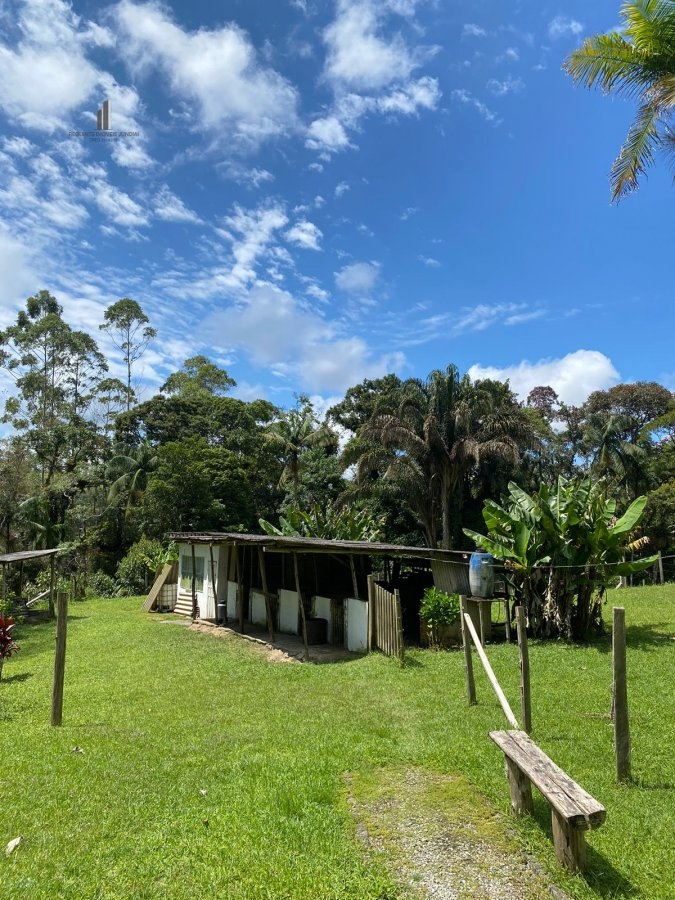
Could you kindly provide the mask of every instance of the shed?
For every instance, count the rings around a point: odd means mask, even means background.
[[[351,650],[364,651],[378,644],[370,593],[374,582],[399,593],[405,637],[411,642],[419,641],[419,608],[424,588],[432,585],[468,594],[468,553],[373,542],[232,533],[171,532],[166,536],[179,546],[178,587],[175,612],[224,624],[235,622],[241,631],[265,628],[273,638],[275,631],[302,636],[306,643],[328,643]]]
[[[0,555],[0,565],[2,565],[2,599],[7,602],[7,566],[14,564],[19,565],[19,578],[17,606],[21,609],[28,609],[41,599],[48,598],[50,616],[54,616],[55,563],[55,555],[60,552],[59,548],[42,550],[20,551]],[[25,561],[39,558],[50,558],[50,585],[48,589],[30,600],[23,599],[23,566]]]

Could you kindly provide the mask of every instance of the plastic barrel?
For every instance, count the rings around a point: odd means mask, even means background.
[[[494,561],[491,553],[475,552],[470,556],[469,575],[469,583],[472,596],[482,598],[492,598],[494,591]]]

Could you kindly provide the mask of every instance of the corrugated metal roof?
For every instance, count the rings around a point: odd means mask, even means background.
[[[452,551],[426,547],[414,547],[376,542],[337,540],[303,537],[211,532],[168,532],[166,538],[183,543],[244,544],[258,545],[268,552],[290,552],[339,553],[361,555],[395,556],[425,558],[455,559],[459,556],[468,558],[469,554],[463,551]]]
[[[2,564],[43,557],[56,554],[60,552],[60,548],[55,548],[55,549],[24,551],[0,555],[0,564]]]

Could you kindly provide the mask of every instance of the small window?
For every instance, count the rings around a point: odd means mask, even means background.
[[[181,574],[180,583],[181,589],[188,591],[192,591],[192,566],[193,558],[191,554],[181,554]],[[195,556],[195,592],[202,592],[204,588],[204,558],[200,556]]]

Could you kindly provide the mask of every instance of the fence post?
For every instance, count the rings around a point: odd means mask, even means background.
[[[617,781],[622,782],[629,781],[631,777],[630,742],[627,690],[625,616],[625,609],[614,607],[613,612],[612,646],[613,650],[613,704],[615,737],[616,771]]]
[[[57,623],[53,689],[52,693],[51,726],[61,726],[62,721],[63,694],[66,651],[67,624],[68,595],[64,592],[57,592]]]
[[[398,658],[401,666],[405,666],[405,652],[404,635],[402,621],[402,610],[399,590],[395,589],[394,593],[395,599],[395,619],[396,637],[398,649]]]
[[[519,651],[520,687],[521,701],[521,713],[524,730],[529,734],[532,728],[531,715],[531,701],[529,657],[524,607],[518,606],[516,610],[517,636]]]
[[[368,650],[371,651],[377,647],[377,640],[376,636],[378,625],[376,617],[376,602],[375,585],[376,577],[374,573],[369,573],[367,577],[368,605]]]
[[[476,704],[476,696],[472,662],[472,657],[470,641],[465,620],[465,616],[467,608],[465,595],[460,597],[462,636],[466,677],[466,684],[468,701],[470,705]]]

